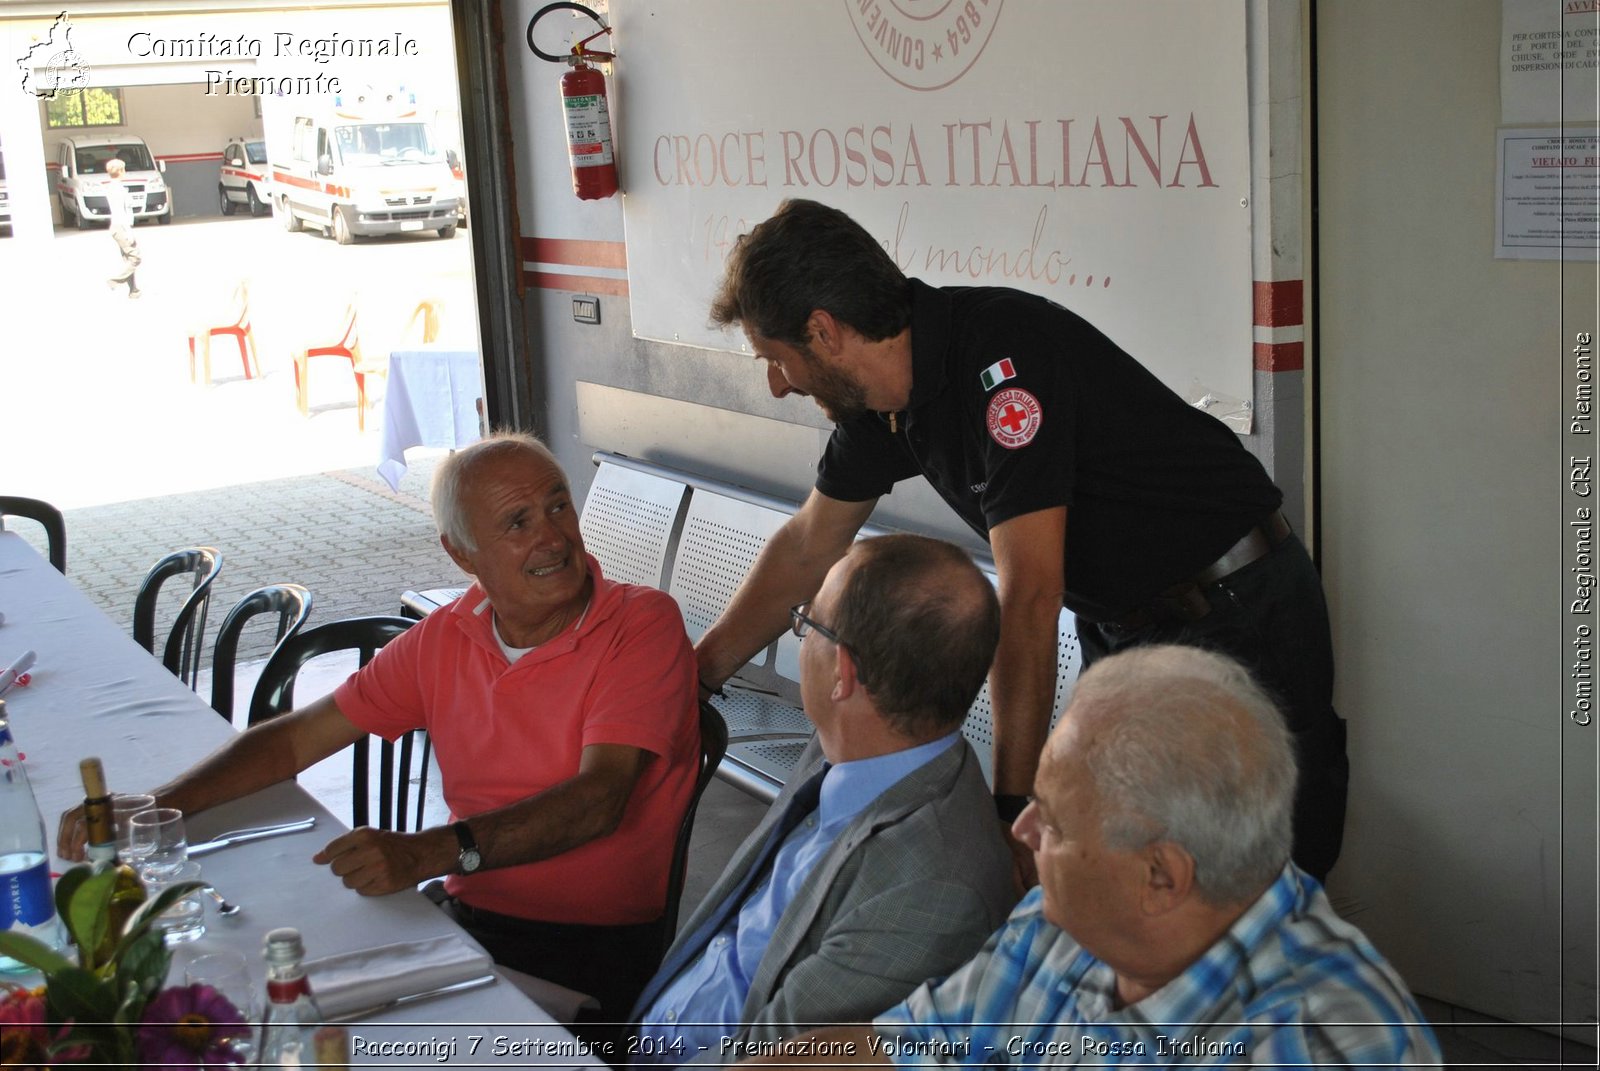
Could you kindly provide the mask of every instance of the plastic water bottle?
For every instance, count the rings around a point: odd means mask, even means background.
[[[0,929],[34,937],[57,951],[66,944],[66,934],[56,915],[49,871],[50,860],[43,819],[9,729],[4,700],[0,700]],[[18,973],[32,970],[26,965],[0,954],[0,971]]]
[[[322,1014],[314,999],[303,965],[304,951],[301,935],[297,929],[285,927],[268,931],[263,944],[267,966],[267,991],[269,1002],[263,1025],[258,1066],[264,1069],[314,1067],[345,1068],[348,1055],[348,1032],[342,1027],[324,1025]]]

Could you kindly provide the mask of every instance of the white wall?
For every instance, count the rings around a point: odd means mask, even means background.
[[[1593,264],[1494,261],[1495,136],[1499,117],[1499,0],[1343,0],[1317,5],[1320,211],[1320,332],[1323,561],[1338,660],[1337,705],[1350,724],[1352,777],[1346,847],[1331,888],[1418,991],[1519,1022],[1594,1019],[1594,732],[1570,725],[1562,703],[1564,636],[1562,377],[1573,332],[1594,329],[1596,272]]]

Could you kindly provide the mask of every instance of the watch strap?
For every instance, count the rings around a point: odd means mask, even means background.
[[[461,852],[478,851],[478,845],[472,833],[468,824],[464,819],[452,823],[451,828],[457,839]]]

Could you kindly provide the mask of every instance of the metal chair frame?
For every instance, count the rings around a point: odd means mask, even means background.
[[[338,620],[307,629],[285,639],[267,661],[251,701],[248,722],[251,726],[294,709],[293,684],[301,668],[314,657],[338,651],[357,650],[360,666],[368,663],[376,652],[415,623],[410,619],[394,616],[372,616]],[[384,830],[415,831],[422,829],[431,743],[425,731],[416,729],[403,735],[397,742],[378,738],[380,775],[377,823],[370,822],[369,736],[356,741],[352,748],[353,775],[352,824],[356,827],[371,825]],[[420,776],[414,807],[410,797],[410,774],[417,738],[421,737]]]
[[[260,615],[276,614],[278,618],[273,649],[274,654],[287,638],[296,634],[304,624],[312,610],[313,596],[309,590],[298,584],[277,584],[259,588],[243,597],[228,613],[218,630],[214,650],[211,706],[226,720],[232,722],[237,653],[243,629],[250,620]]]
[[[704,792],[717,771],[728,746],[728,732],[726,724],[718,710],[706,700],[699,703],[700,762],[692,795],[679,827],[669,872],[667,901],[661,922],[663,938],[660,950],[663,958],[676,933],[687,870],[688,856],[697,809]]]
[[[38,522],[45,530],[48,543],[48,558],[53,567],[65,575],[66,569],[66,535],[64,517],[61,511],[47,502],[32,498],[16,496],[0,496],[0,530],[4,530],[3,517],[8,516],[18,516]]]
[[[165,667],[191,688],[195,687],[202,654],[206,620],[212,584],[223,569],[223,555],[213,547],[194,547],[173,552],[160,559],[149,571],[136,596],[133,621],[133,638],[145,649],[155,654],[155,614],[160,588],[170,578],[184,574],[193,574],[193,587],[180,608],[165,642],[161,657]]]

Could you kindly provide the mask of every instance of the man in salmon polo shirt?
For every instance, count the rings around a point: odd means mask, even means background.
[[[385,895],[446,875],[443,907],[503,965],[589,993],[601,1001],[601,1019],[623,1018],[659,962],[668,870],[676,833],[693,788],[700,748],[693,656],[676,603],[659,590],[608,581],[584,548],[568,480],[547,447],[527,435],[501,433],[447,457],[434,475],[433,506],[443,548],[475,581],[463,597],[403,633],[330,696],[248,730],[155,793],[160,803],[194,813],[286,779],[371,732],[392,739],[419,727],[430,732],[453,822],[412,834],[360,828],[332,840],[315,856],[361,895]],[[59,849],[65,858],[81,857],[81,816],[74,810],[63,817]]]

